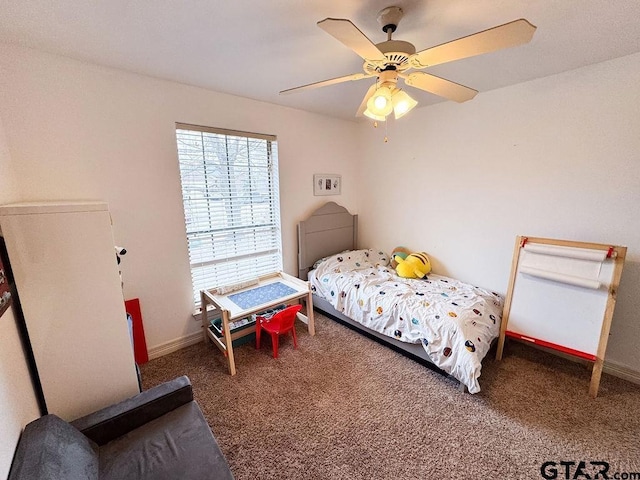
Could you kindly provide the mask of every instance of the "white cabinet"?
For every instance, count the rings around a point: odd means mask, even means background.
[[[48,413],[53,413],[66,420],[71,420],[136,394],[138,385],[133,350],[128,327],[115,253],[110,214],[106,203],[99,202],[37,203],[0,206],[0,229],[5,241],[17,291]]]

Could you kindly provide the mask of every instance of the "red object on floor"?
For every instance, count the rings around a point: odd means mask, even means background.
[[[297,313],[302,309],[302,305],[294,305],[281,310],[269,318],[257,316],[256,321],[256,349],[260,349],[260,343],[261,331],[265,330],[271,335],[273,350],[273,357],[278,359],[278,350],[279,336],[291,331],[293,336],[294,348],[297,348],[297,339],[294,325]]]
[[[133,320],[133,333],[134,355],[136,363],[141,364],[148,362],[148,355],[140,306],[139,298],[128,300],[125,301],[125,308],[127,313],[130,314]]]

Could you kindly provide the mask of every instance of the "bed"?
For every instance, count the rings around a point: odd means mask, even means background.
[[[444,375],[450,376],[457,380],[462,388],[474,393],[480,392],[481,363],[499,334],[504,299],[499,294],[447,277],[431,273],[423,279],[402,279],[389,264],[391,259],[385,252],[374,249],[357,249],[357,215],[352,215],[342,206],[329,202],[311,214],[309,218],[298,224],[298,243],[299,277],[310,282],[314,307],[334,319],[378,341]]]

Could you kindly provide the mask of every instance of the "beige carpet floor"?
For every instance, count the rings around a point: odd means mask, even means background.
[[[298,327],[299,349],[294,350],[290,337],[281,339],[280,359],[272,359],[269,339],[258,352],[251,344],[235,348],[237,376],[229,377],[222,354],[213,345],[197,344],[142,365],[143,385],[145,389],[185,373],[190,377],[198,401],[237,479],[540,479],[543,462],[556,462],[558,474],[554,477],[552,465],[545,470],[546,478],[588,478],[582,472],[593,478],[597,468],[588,462],[601,461],[610,464],[608,474],[640,472],[640,386],[604,374],[597,400],[587,396],[590,373],[587,367],[514,342],[507,342],[504,361],[496,362],[491,356],[485,360],[481,380],[482,392],[475,395],[459,392],[456,383],[320,315],[316,314],[316,337],[310,337],[302,324]]]

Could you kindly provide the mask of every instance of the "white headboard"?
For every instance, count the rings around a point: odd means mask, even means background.
[[[298,258],[299,278],[306,280],[308,271],[318,259],[347,250],[357,249],[357,215],[352,215],[343,207],[333,202],[328,202],[311,214],[309,218],[298,223]]]

